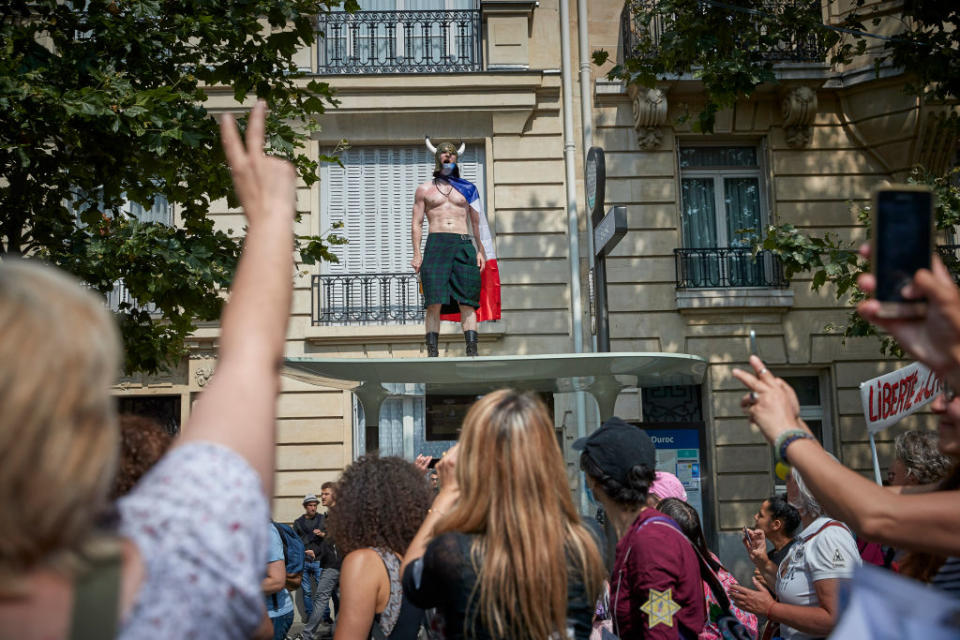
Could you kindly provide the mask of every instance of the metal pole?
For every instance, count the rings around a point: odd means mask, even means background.
[[[875,475],[875,479],[878,485],[882,486],[882,482],[880,468],[874,436],[871,432],[869,435],[869,440],[872,456]]]
[[[573,130],[573,106],[571,66],[569,0],[560,0],[560,13],[562,72],[563,129],[569,253],[572,333],[574,353],[583,353],[582,311],[580,267],[579,231],[576,195],[575,166],[575,144]]]
[[[582,142],[583,155],[587,152],[593,145],[592,116],[592,97],[591,58],[589,46],[589,27],[587,10],[588,6],[587,0],[578,0],[577,4],[578,14],[578,51],[579,57]],[[588,226],[587,240],[588,264],[594,274],[594,290],[597,326],[597,331],[595,335],[591,335],[591,345],[594,351],[609,351],[609,340],[606,349],[599,348],[601,324],[600,317],[600,284],[598,270],[603,259],[596,257],[591,222]],[[584,155],[584,164],[587,159]]]
[[[596,339],[598,352],[610,352],[609,322],[608,311],[606,272],[605,265],[605,256],[597,256],[594,271],[594,280],[596,296],[596,310],[597,332]]]
[[[571,65],[569,0],[560,0],[561,62],[564,156],[567,208],[569,252],[572,342],[575,353],[583,353],[582,309],[580,267],[579,230],[576,194],[575,169],[575,144],[573,134],[573,102]],[[575,399],[578,438],[586,435],[586,413],[584,392],[576,392]],[[580,491],[580,506],[582,514],[586,512],[586,499],[584,493]]]

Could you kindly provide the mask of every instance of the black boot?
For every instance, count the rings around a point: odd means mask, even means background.
[[[466,356],[470,357],[474,357],[478,356],[478,336],[477,331],[468,330],[464,331]]]
[[[439,337],[439,332],[428,332],[425,339],[428,357],[439,357],[438,341]]]

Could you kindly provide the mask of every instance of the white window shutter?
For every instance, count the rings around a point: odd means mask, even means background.
[[[423,145],[381,147],[354,147],[339,154],[343,167],[328,162],[321,168],[321,229],[329,229],[336,221],[344,224],[338,232],[348,243],[331,249],[341,262],[321,264],[321,273],[329,275],[354,275],[413,274],[410,265],[413,254],[410,233],[413,201],[417,187],[432,177],[434,158]],[[369,281],[365,286],[355,281],[329,286],[321,304],[328,309],[349,307],[355,309],[394,305],[402,298],[415,301],[418,297],[416,280],[411,277]],[[469,146],[460,167],[461,176],[475,184],[482,197],[484,193],[483,145]],[[424,219],[422,238],[424,243],[429,231]],[[383,283],[388,281],[389,291],[385,300]]]
[[[321,229],[328,229],[334,222],[343,222],[344,227],[338,231],[349,243],[335,248],[333,253],[341,259],[340,264],[323,264],[323,273],[404,273],[408,271],[412,253],[409,230],[416,187],[432,177],[434,158],[422,145],[398,147],[356,147],[341,153],[343,167],[330,163],[324,164],[321,173],[322,196]],[[461,176],[475,184],[483,198],[484,193],[483,146],[469,145],[460,166]],[[424,242],[427,235],[426,220],[423,229]]]

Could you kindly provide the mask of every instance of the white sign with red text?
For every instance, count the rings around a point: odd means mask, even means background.
[[[918,361],[894,372],[860,383],[860,389],[862,404],[869,434],[872,435],[892,425],[931,402],[943,389],[942,380],[930,369]]]

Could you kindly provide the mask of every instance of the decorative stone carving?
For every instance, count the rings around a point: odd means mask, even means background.
[[[638,144],[641,149],[648,150],[658,147],[661,143],[663,138],[663,132],[660,127],[666,124],[668,103],[665,93],[658,89],[651,89],[639,88],[634,94],[632,104],[633,108],[634,122],[638,137]]]
[[[818,104],[816,92],[806,85],[792,88],[785,96],[782,102],[782,114],[784,123],[786,140],[790,147],[801,147],[809,145],[812,135],[812,125],[816,115]]]
[[[198,387],[204,387],[210,380],[214,373],[214,367],[201,367],[196,369],[195,373],[195,377]]]
[[[637,130],[637,138],[639,147],[644,150],[651,150],[657,148],[661,145],[663,138],[663,132],[661,128],[655,127],[646,127]]]
[[[800,148],[809,145],[812,135],[812,126],[796,125],[789,125],[785,127],[785,138],[788,145],[794,148]]]

